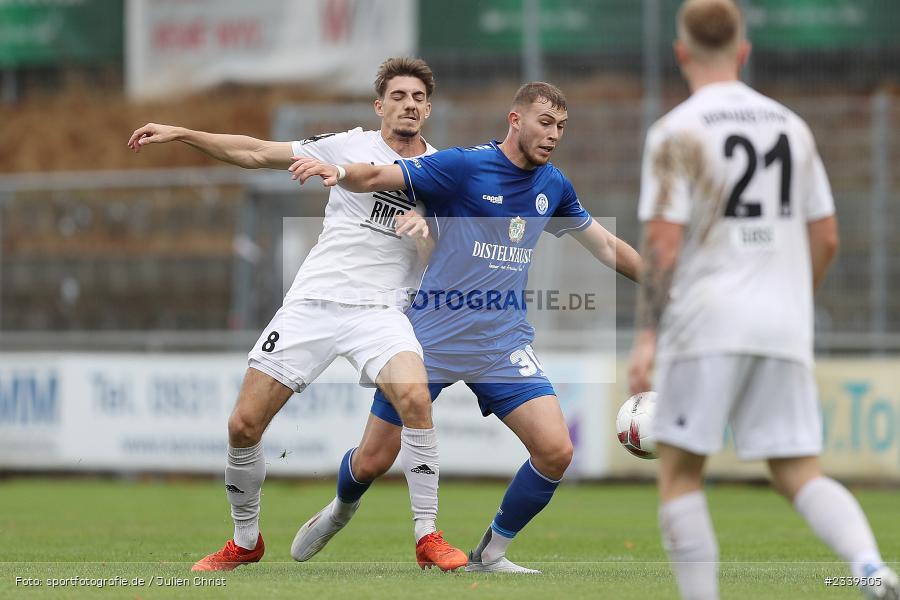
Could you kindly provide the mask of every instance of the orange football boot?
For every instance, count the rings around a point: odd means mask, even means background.
[[[222,549],[205,557],[194,564],[191,571],[231,571],[243,564],[254,563],[259,561],[262,557],[265,551],[265,547],[261,533],[257,541],[256,547],[252,550],[245,549],[236,545],[233,539],[228,541]]]
[[[443,531],[437,531],[422,537],[416,545],[416,558],[420,568],[424,569],[436,566],[443,571],[452,571],[468,564],[467,555],[462,551],[450,545],[443,537]]]

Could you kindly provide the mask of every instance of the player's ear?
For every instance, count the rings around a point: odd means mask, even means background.
[[[426,118],[426,119],[430,116],[432,108],[432,104],[428,101],[425,106],[424,114],[424,118]]]
[[[681,39],[676,39],[673,43],[673,48],[677,63],[681,66],[684,66],[689,60],[689,53],[686,45]]]
[[[740,42],[738,49],[737,56],[738,66],[742,67],[746,64],[749,59],[752,49],[752,45],[750,41],[745,39]]]
[[[518,130],[520,126],[521,118],[518,112],[513,110],[508,113],[508,122],[511,127]]]
[[[379,117],[383,117],[384,115],[383,104],[382,100],[379,98],[374,100],[374,109],[376,113]]]

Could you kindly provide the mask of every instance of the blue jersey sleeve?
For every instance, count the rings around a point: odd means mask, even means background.
[[[439,210],[449,203],[459,197],[461,184],[465,179],[465,163],[464,152],[459,148],[451,148],[426,156],[394,161],[401,167],[408,194],[415,201],[424,201],[430,208]]]
[[[563,198],[544,229],[559,238],[564,234],[582,230],[588,227],[593,221],[592,217],[581,205],[573,186],[568,180],[564,180]]]

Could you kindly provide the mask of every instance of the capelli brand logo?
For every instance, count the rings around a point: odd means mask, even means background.
[[[499,195],[495,196],[486,194],[481,197],[493,204],[503,204],[503,195]]]

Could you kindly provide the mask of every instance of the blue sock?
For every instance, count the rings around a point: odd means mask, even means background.
[[[509,486],[506,492],[500,507],[491,525],[492,529],[504,537],[513,538],[535,516],[548,504],[560,482],[552,480],[539,473],[533,466],[529,458],[521,467]]]
[[[372,482],[359,482],[354,478],[351,467],[351,461],[353,453],[357,448],[352,448],[346,452],[340,463],[337,485],[337,496],[342,502],[350,504],[354,503],[361,498]]]

